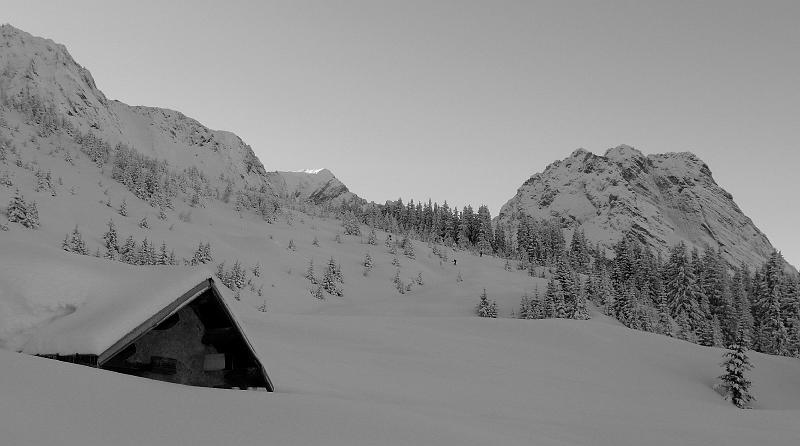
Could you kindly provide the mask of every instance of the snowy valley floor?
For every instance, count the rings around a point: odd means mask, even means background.
[[[215,262],[241,260],[245,266],[262,263],[263,299],[248,291],[234,304],[277,389],[274,393],[194,388],[147,380],[15,353],[31,328],[61,314],[63,306],[48,304],[0,299],[0,375],[0,445],[490,445],[800,445],[800,360],[751,353],[756,410],[738,410],[713,390],[723,351],[628,329],[596,313],[591,321],[508,319],[524,292],[543,290],[546,281],[503,270],[503,260],[449,252],[449,260],[441,263],[423,243],[415,242],[416,259],[399,256],[403,281],[409,281],[422,271],[426,283],[401,296],[390,283],[396,269],[379,233],[377,246],[364,245],[359,237],[343,236],[340,244],[333,240],[342,227],[339,221],[297,215],[271,225],[220,208],[194,209],[192,222],[152,220],[151,230],[137,228],[137,221],[152,209],[131,199],[131,217],[122,217],[103,205],[99,189],[95,200],[67,198],[41,209],[45,222],[39,231],[27,231],[16,226],[0,234],[0,248],[28,243],[59,251],[60,242],[78,220],[92,251],[99,246],[106,221],[113,217],[122,235],[168,242],[181,257],[189,257],[199,241],[211,241]],[[311,257],[319,273],[331,255],[342,265],[345,295],[319,301],[309,293],[310,283],[302,276]],[[472,314],[482,288],[498,301],[502,319],[480,319]],[[365,278],[360,263],[368,250],[375,259],[375,268]],[[268,313],[255,310],[266,301]]]
[[[235,391],[186,387],[127,376],[0,350],[0,443],[11,445],[156,445],[219,445],[223,444],[326,445],[439,444],[636,445],[797,445],[800,433],[800,360],[754,354],[754,393],[758,397],[757,410],[738,410],[712,391],[721,351],[618,327],[599,318],[591,321],[541,320],[487,320],[469,317],[254,314],[244,320],[277,385],[277,393]]]

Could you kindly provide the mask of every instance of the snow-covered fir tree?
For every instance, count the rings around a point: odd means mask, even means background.
[[[724,360],[720,365],[725,368],[725,373],[719,377],[721,382],[718,387],[725,398],[730,400],[734,405],[740,408],[751,408],[751,403],[755,398],[750,394],[751,382],[746,378],[746,373],[752,369],[752,365],[746,353],[747,348],[741,338],[730,346],[728,351],[723,355]]]
[[[29,229],[37,229],[40,225],[38,210],[36,204],[33,202],[27,203],[18,188],[10,201],[6,211],[6,214],[9,222],[15,222],[20,224]]]
[[[89,255],[89,252],[77,225],[76,225],[74,229],[71,234],[67,234],[62,244],[62,248],[66,251],[84,255]]]
[[[476,308],[476,312],[479,317],[490,318],[497,318],[498,314],[497,309],[497,303],[493,300],[489,301],[485,287],[480,296],[480,300]]]
[[[309,261],[308,265],[305,272],[304,277],[308,280],[313,284],[317,284],[317,280],[315,275],[314,268],[313,258],[312,257]]]
[[[370,253],[366,251],[364,258],[362,262],[363,270],[363,276],[367,276],[374,266],[372,257]]]
[[[332,256],[328,263],[321,282],[323,289],[330,294],[336,296],[342,296],[343,292],[341,287],[339,284],[343,282],[340,270],[334,258]]]

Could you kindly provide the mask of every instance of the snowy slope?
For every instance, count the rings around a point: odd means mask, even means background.
[[[283,186],[280,190],[284,190],[288,198],[304,201],[308,201],[319,204],[326,202],[341,203],[341,202],[362,201],[358,196],[349,191],[346,185],[336,178],[330,170],[324,169],[308,169],[297,171],[278,171],[278,175],[283,182]]]
[[[759,409],[742,411],[725,402],[711,389],[721,351],[594,321],[538,320],[489,320],[461,317],[396,317],[268,314],[249,317],[245,325],[277,384],[277,394],[184,387],[0,351],[0,426],[4,443],[18,445],[139,445],[143,444],[198,445],[304,444],[361,445],[623,445],[796,445],[800,434],[800,364],[794,359],[755,355],[754,387]]]
[[[251,186],[271,185],[263,166],[250,147],[232,133],[212,130],[178,112],[159,108],[132,106],[108,99],[97,87],[89,71],[78,64],[70,55],[65,47],[50,40],[33,36],[10,25],[0,25],[0,89],[6,100],[21,102],[27,100],[27,95],[36,97],[83,133],[90,131],[113,145],[121,142],[152,158],[165,160],[178,169],[197,167],[215,182],[222,175],[238,184],[246,183]]]
[[[663,253],[672,245],[684,240],[690,246],[719,248],[727,262],[737,265],[743,262],[752,267],[760,267],[773,249],[768,239],[739,208],[731,195],[716,183],[708,166],[693,154],[687,152],[646,155],[628,145],[609,149],[602,157],[580,149],[564,160],[554,162],[542,172],[534,175],[519,188],[515,196],[503,206],[498,216],[497,222],[512,225],[522,214],[540,218],[558,218],[566,225],[583,227],[588,239],[608,246],[620,240],[625,232],[632,230],[642,242]]]

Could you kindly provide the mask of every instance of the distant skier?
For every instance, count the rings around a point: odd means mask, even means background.
[[[457,265],[457,261],[454,257],[453,262],[454,266]]]

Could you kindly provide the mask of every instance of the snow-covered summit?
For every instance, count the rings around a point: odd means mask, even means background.
[[[731,195],[716,183],[708,166],[693,153],[687,152],[645,155],[631,146],[621,145],[607,150],[602,157],[583,149],[576,150],[566,159],[552,163],[543,172],[535,174],[518,189],[517,194],[502,207],[498,217],[499,222],[513,227],[520,216],[527,215],[537,218],[559,218],[565,226],[581,226],[589,239],[608,246],[616,242],[628,231],[633,231],[642,242],[663,253],[673,244],[684,241],[690,246],[719,248],[724,258],[733,264],[745,263],[753,267],[762,265],[773,248],[768,239],[739,208]]]
[[[90,72],[75,61],[64,46],[44,38],[33,36],[10,25],[0,25],[0,89],[3,101],[52,111],[53,116],[67,121],[76,129],[84,133],[90,132],[111,144],[123,143],[152,158],[167,161],[179,170],[196,167],[214,182],[223,176],[230,181],[271,188],[270,178],[251,148],[233,133],[212,130],[177,111],[154,107],[130,106],[118,101],[109,100],[97,86]]]
[[[343,201],[348,202],[354,199],[361,200],[358,196],[349,191],[346,185],[339,180],[328,168],[321,168],[317,169],[307,169],[296,171],[277,172],[282,181],[281,190],[285,191],[286,196],[295,199],[310,201],[316,203],[335,201],[339,202]]]

